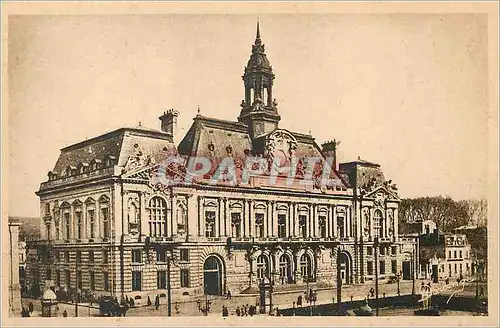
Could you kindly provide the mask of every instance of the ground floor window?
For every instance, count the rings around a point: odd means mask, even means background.
[[[77,281],[77,288],[81,290],[82,288],[82,271],[77,271],[77,277],[76,275]]]
[[[142,273],[139,271],[132,271],[132,291],[139,291],[141,290],[142,282]]]
[[[70,286],[70,279],[71,277],[70,270],[65,270],[65,285],[68,289]]]
[[[109,277],[109,273],[107,272],[103,272],[103,285],[104,291],[108,291],[110,290]]]
[[[367,264],[367,274],[369,275],[373,275],[373,263],[372,261],[368,261]]]
[[[157,289],[166,289],[166,271],[157,271]]]
[[[95,273],[92,271],[90,271],[90,277],[89,275],[90,285],[90,290],[95,290]]]
[[[391,270],[393,274],[397,274],[397,262],[396,260],[392,260],[391,265]]]
[[[383,275],[385,274],[385,261],[380,261],[380,274]]]
[[[187,269],[181,269],[180,272],[181,287],[185,287],[185,288],[189,287],[190,284],[189,279],[189,270]]]

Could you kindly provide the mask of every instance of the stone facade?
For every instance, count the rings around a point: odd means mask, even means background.
[[[185,137],[176,148],[172,137],[178,112],[171,110],[160,117],[163,132],[141,128],[124,128],[62,149],[59,159],[38,192],[42,217],[41,240],[30,246],[37,250],[37,256],[29,255],[27,274],[42,288],[68,289],[135,298],[138,303],[145,304],[148,297],[153,301],[155,296],[166,294],[169,282],[174,298],[181,299],[205,294],[242,293],[255,291],[260,280],[266,277],[274,282],[276,291],[313,285],[317,287],[335,287],[340,280],[343,284],[363,283],[374,278],[373,266],[378,264],[382,280],[403,270],[404,261],[408,261],[407,242],[398,238],[398,198],[396,186],[385,179],[379,165],[361,160],[336,165],[335,142],[325,143],[321,149],[311,136],[280,129],[276,101],[271,100],[274,75],[258,33],[243,79],[245,86],[245,99],[237,122],[223,121],[198,115]],[[300,182],[290,185],[281,176],[272,182],[266,174],[254,175],[234,185],[222,182],[215,184],[206,183],[205,176],[191,184],[176,184],[166,187],[153,181],[159,164],[171,155],[204,156],[217,160],[227,156],[239,161],[250,155],[289,161],[293,157],[328,157],[332,151],[335,159],[330,177],[334,184],[324,187]],[[377,264],[372,250],[377,241]]]

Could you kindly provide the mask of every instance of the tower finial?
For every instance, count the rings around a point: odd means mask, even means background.
[[[257,26],[256,39],[259,40],[260,40],[260,29],[259,22],[259,18],[257,18]]]

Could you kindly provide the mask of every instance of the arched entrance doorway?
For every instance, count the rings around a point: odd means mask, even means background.
[[[280,256],[279,263],[280,273],[279,271],[280,277],[280,283],[283,284],[289,284],[293,282],[293,273],[291,264],[292,262],[289,255],[288,254],[284,254]]]
[[[204,293],[207,295],[223,295],[223,263],[217,256],[213,255],[207,258],[204,263],[203,269],[204,273]]]
[[[343,285],[346,285],[351,283],[351,278],[350,280],[351,274],[351,263],[350,258],[348,254],[344,252],[339,253],[339,257],[340,275],[340,279]]]

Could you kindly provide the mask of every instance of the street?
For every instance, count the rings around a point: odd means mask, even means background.
[[[209,316],[221,316],[222,306],[228,307],[229,315],[236,315],[235,311],[237,307],[241,307],[245,305],[256,305],[257,295],[235,295],[229,300],[222,296],[208,296],[207,298],[211,303]],[[374,283],[365,283],[367,284],[349,285],[342,287],[342,301],[345,302],[352,300],[360,300],[364,299],[368,296],[370,289],[374,287]],[[467,283],[463,291],[461,285],[459,286],[450,284],[448,289],[444,289],[445,283],[441,283],[432,285],[433,290],[439,294],[450,295],[456,292],[455,296],[474,296],[476,287],[475,283]],[[175,303],[175,298],[172,307],[172,312],[173,316],[202,316],[203,314],[198,308],[198,304],[196,300],[180,303]],[[157,311],[153,305],[145,307],[130,308],[126,315],[136,317],[148,317],[167,316],[167,305],[160,305]],[[279,293],[273,293],[273,307],[282,309],[287,308],[291,308],[299,295],[304,294],[305,290],[301,292]],[[332,303],[337,294],[335,289],[317,291],[317,300],[315,305]],[[94,316],[98,316],[99,312],[98,304],[91,306],[87,303],[79,303],[78,308],[78,316],[85,317]],[[382,281],[379,285],[379,298],[397,295],[397,283],[388,284]],[[64,311],[67,311],[68,317],[75,317],[75,305],[71,304],[59,303],[56,316],[62,317]],[[23,299],[23,305],[26,309],[31,301],[35,307],[32,316],[41,316],[41,304],[40,300],[28,299]],[[400,295],[408,295],[412,293],[412,281],[400,281]],[[415,293],[419,295],[422,280],[415,280]],[[201,306],[205,306],[205,298],[200,298]],[[307,306],[310,304],[304,300],[302,306]],[[485,288],[485,296],[486,294],[486,284],[479,284]]]

